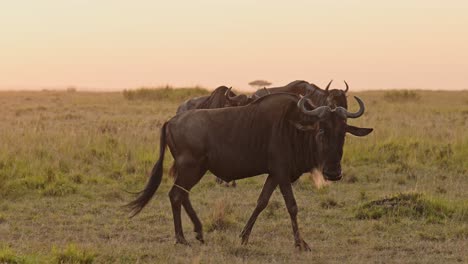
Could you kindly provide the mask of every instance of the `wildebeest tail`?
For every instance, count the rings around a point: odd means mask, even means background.
[[[140,192],[137,198],[133,201],[126,205],[132,210],[131,217],[132,217],[139,213],[146,205],[149,202],[161,183],[163,171],[163,164],[166,146],[166,129],[167,121],[162,127],[161,131],[160,140],[160,154],[159,159],[156,163],[153,168],[148,182],[144,190]]]

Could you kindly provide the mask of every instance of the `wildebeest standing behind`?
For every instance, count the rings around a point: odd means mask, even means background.
[[[291,185],[295,181],[305,172],[321,167],[326,178],[333,181],[341,179],[341,161],[346,132],[359,136],[364,136],[370,133],[372,129],[354,127],[346,124],[347,117],[360,117],[364,112],[364,104],[356,97],[360,107],[357,113],[349,113],[346,109],[339,107],[332,109],[326,105],[310,110],[305,108],[306,97],[299,100],[299,95],[278,93],[266,96],[244,107],[240,107],[192,111],[177,115],[162,126],[160,142],[160,157],[153,169],[149,180],[145,188],[135,200],[129,203],[134,215],[141,211],[150,200],[159,186],[162,178],[164,156],[166,143],[174,157],[177,174],[175,182],[169,193],[174,219],[176,243],[189,244],[184,237],[181,220],[181,206],[184,207],[193,224],[197,239],[203,242],[202,225],[189,200],[189,193],[192,187],[198,183],[208,169],[225,181],[245,178],[267,173],[268,175],[255,209],[241,233],[242,243],[246,244],[257,217],[267,205],[272,192],[278,185],[284,198],[291,220],[296,248],[304,250],[311,250],[301,236],[297,222],[297,207]],[[316,127],[312,130],[308,129],[304,130],[300,127]]]
[[[300,80],[296,80],[284,86],[268,88],[264,88],[260,89],[253,93],[250,97],[251,100],[254,100],[260,98],[269,94],[280,93],[291,93],[301,95],[306,95],[311,89],[316,88],[321,89],[312,84],[311,84],[306,81]]]
[[[179,114],[189,110],[198,109],[207,109],[222,108],[232,106],[237,106],[246,104],[248,99],[246,95],[237,95],[231,91],[228,87],[224,86],[218,86],[210,95],[192,98],[185,101],[179,106],[176,113]]]
[[[322,106],[326,105],[333,108],[340,106],[347,109],[347,101],[346,94],[350,88],[349,87],[345,80],[346,90],[333,89],[329,90],[332,80],[328,83],[325,89],[322,89],[316,85],[302,80],[296,80],[284,86],[279,87],[267,88],[260,89],[251,95],[249,99],[254,100],[262,97],[269,94],[280,93],[292,93],[305,96],[307,94],[309,94],[309,99],[317,106]]]
[[[243,94],[237,95],[229,88],[225,86],[218,86],[210,95],[192,98],[187,100],[180,105],[177,110],[177,115],[187,111],[195,109],[210,109],[239,106],[247,104],[249,101],[247,96]],[[173,166],[170,171],[172,176],[175,174],[175,167]],[[235,187],[236,186],[236,182],[232,180],[232,186]],[[219,183],[224,182],[218,178],[215,180]],[[229,187],[229,182],[225,184]]]

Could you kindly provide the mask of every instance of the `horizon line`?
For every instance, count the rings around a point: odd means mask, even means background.
[[[175,86],[168,84],[165,85],[153,86],[142,86],[130,88],[96,88],[73,86],[74,85],[66,86],[51,86],[29,87],[14,87],[12,88],[0,87],[0,93],[3,92],[66,92],[70,89],[74,90],[71,92],[92,92],[109,93],[122,92],[126,90],[151,89],[162,89],[166,88],[177,89],[183,89],[198,88],[207,90],[212,91],[217,88],[211,88],[205,87],[201,85],[187,86]],[[468,91],[468,88],[452,89],[442,89],[420,88],[405,88],[401,87],[397,88],[390,88],[354,88],[353,92],[381,91],[402,90],[430,91],[445,91],[449,92],[464,91]],[[240,89],[233,86],[234,90],[245,92],[254,92],[259,89],[254,88],[244,89]],[[274,87],[280,87],[278,86],[271,86]]]

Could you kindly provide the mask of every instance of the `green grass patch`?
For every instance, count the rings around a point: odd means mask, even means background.
[[[360,206],[355,213],[355,217],[359,219],[379,219],[383,217],[392,217],[397,218],[404,217],[414,219],[425,219],[429,221],[439,222],[451,218],[463,220],[462,219],[466,218],[467,209],[465,203],[458,207],[455,203],[450,203],[446,201],[434,198],[429,198],[420,193],[400,193],[393,196],[371,201]]]
[[[69,244],[66,248],[62,250],[58,250],[57,248],[52,248],[53,258],[54,262],[62,264],[62,263],[87,264],[93,263],[96,256],[96,254],[92,252],[86,250],[80,249],[75,245],[73,244]]]
[[[4,249],[0,249],[0,263],[23,263],[22,259],[16,256],[12,250],[8,248],[2,248]]]
[[[23,263],[27,263],[26,259],[23,257],[19,256],[9,248],[7,247],[0,249],[0,263],[17,264]]]
[[[350,163],[353,165],[367,164],[370,162],[381,166],[389,168],[391,164],[396,165],[395,172],[400,173],[407,173],[412,174],[414,170],[414,166],[436,166],[441,169],[449,169],[455,171],[466,171],[468,168],[468,163],[464,155],[468,154],[467,149],[468,145],[468,141],[464,140],[458,144],[454,144],[431,140],[414,138],[400,137],[391,137],[376,143],[363,151],[362,145],[347,145],[344,150],[346,154],[343,163]]]
[[[43,195],[48,196],[63,196],[76,193],[77,189],[74,184],[68,181],[64,180],[59,180],[49,184],[48,184],[42,192]]]

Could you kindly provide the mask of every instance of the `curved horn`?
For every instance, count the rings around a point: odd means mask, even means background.
[[[245,103],[243,102],[247,101],[247,96],[243,94],[241,94],[234,96],[231,97],[230,95],[232,87],[229,87],[225,94],[226,99],[231,103],[239,104],[240,103]]]
[[[354,96],[360,107],[358,111],[354,113],[352,113],[348,112],[345,108],[341,107],[335,107],[337,108],[333,110],[337,112],[338,116],[339,115],[343,118],[357,118],[363,115],[365,110],[365,108],[364,104],[362,100],[356,96]]]
[[[231,91],[232,87],[230,87],[226,90],[225,94],[226,98],[227,96],[228,98]]]
[[[226,90],[225,95],[226,99],[228,99],[230,101],[234,100],[238,97],[236,96],[231,97],[230,95],[231,93],[235,94],[231,91],[232,89],[232,87],[230,87]]]
[[[305,97],[301,97],[297,104],[298,108],[305,114],[307,115],[314,116],[318,117],[320,119],[324,117],[325,115],[331,111],[330,107],[326,106],[322,106],[318,107],[313,110],[309,110],[305,109],[305,101],[307,100],[309,103],[310,104],[315,107],[309,99]]]
[[[333,79],[327,84],[329,85],[327,85],[325,90],[328,91],[330,86],[333,81]]]
[[[346,90],[345,88],[344,93],[347,93],[349,89],[349,86],[345,80],[344,82],[346,86]]]

